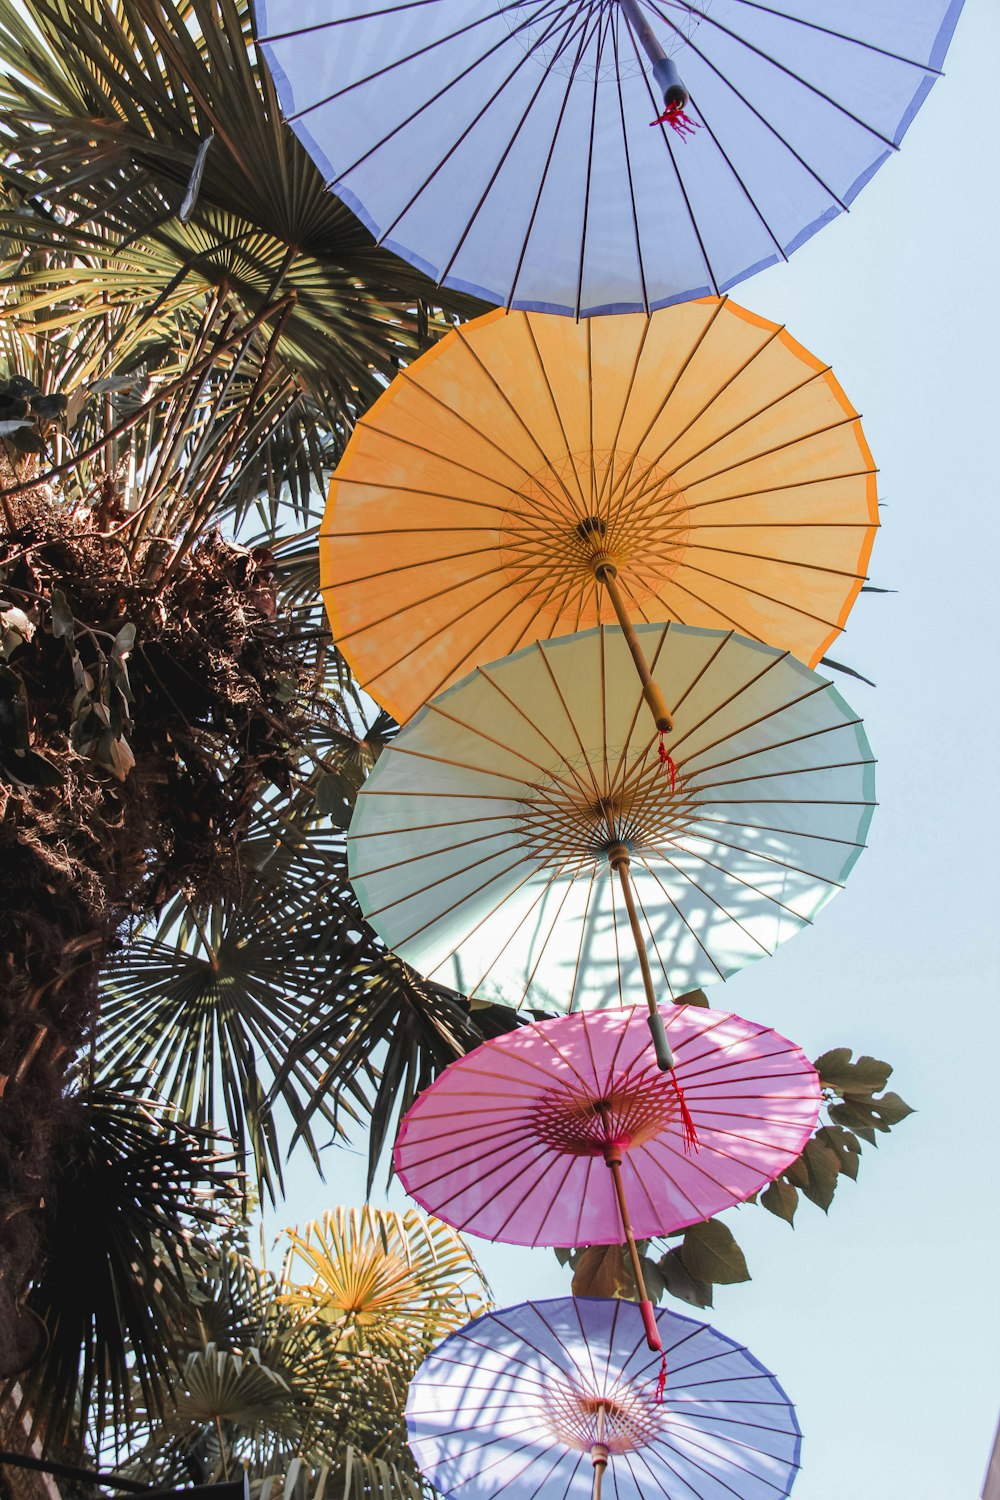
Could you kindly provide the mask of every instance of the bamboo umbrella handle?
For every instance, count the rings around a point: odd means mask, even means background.
[[[657,1327],[651,1301],[648,1296],[644,1281],[640,1259],[629,1216],[621,1173],[621,1147],[610,1145],[604,1148],[605,1161],[611,1173],[634,1276],[639,1294],[639,1303],[648,1347],[655,1352],[662,1352],[662,1343]],[[607,1112],[605,1106],[601,1113]]]
[[[675,1059],[667,1037],[666,1029],[659,1011],[645,944],[640,927],[628,870],[630,862],[628,851],[624,845],[618,845],[609,850],[608,856],[610,864],[619,876],[641,972],[648,1011],[648,1024],[658,1065],[661,1071],[671,1071],[675,1064]]]
[[[636,667],[642,686],[644,698],[652,714],[657,730],[663,733],[672,732],[674,723],[660,688],[654,681],[616,581],[616,571],[613,564],[602,561],[595,569],[596,578],[604,587],[611,603]]]

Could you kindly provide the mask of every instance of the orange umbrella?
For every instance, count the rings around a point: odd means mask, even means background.
[[[511,654],[525,644],[618,620],[629,639],[658,728],[670,728],[669,715],[645,668],[629,622],[672,621],[707,628],[731,628],[815,664],[839,633],[861,588],[877,524],[875,469],[858,417],[830,370],[779,327],[724,299],[708,298],[657,311],[577,322],[561,316],[496,311],[455,329],[401,374],[358,424],[333,479],[320,541],[321,581],[335,637],[363,687],[401,721],[476,664]]]

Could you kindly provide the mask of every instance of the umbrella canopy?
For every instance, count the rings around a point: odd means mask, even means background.
[[[726,977],[802,929],[841,887],[863,846],[874,803],[874,761],[860,721],[831,684],[783,652],[726,633],[673,625],[647,625],[637,632],[673,713],[676,779],[663,774],[624,636],[614,626],[539,644],[477,671],[424,708],[385,750],[360,792],[348,837],[349,869],[364,914],[391,948],[419,971],[474,997],[554,1012],[631,1004],[650,994],[641,974],[641,954],[621,931],[631,879],[636,920],[657,986],[673,996]]]
[[[773,1500],[789,1493],[798,1467],[800,1433],[793,1408],[778,1382],[749,1352],[709,1326],[662,1309],[655,1314],[666,1354],[666,1380],[659,1391],[660,1356],[646,1347],[642,1320],[635,1305],[615,1300],[571,1298],[524,1304],[481,1317],[440,1344],[424,1362],[411,1384],[407,1407],[408,1438],[422,1472],[442,1494],[466,1500],[488,1500],[501,1495],[520,1500],[543,1493],[551,1500],[589,1500],[595,1472],[608,1466],[616,1500],[648,1500],[653,1494],[696,1500]]]
[[[681,1004],[662,1012],[681,1084],[698,1134],[698,1150],[688,1150],[675,1089],[656,1063],[643,1008],[580,1014],[534,1023],[483,1044],[451,1065],[419,1097],[403,1119],[394,1154],[396,1171],[409,1194],[444,1222],[488,1239],[527,1245],[569,1246],[620,1243],[626,1238],[609,1165],[617,1156],[633,1234],[641,1238],[665,1234],[708,1218],[759,1190],[798,1157],[817,1123],[821,1097],[817,1073],[800,1048],[767,1027],[718,1011]]]
[[[897,146],[935,79],[961,8],[961,0],[801,0],[621,0],[271,0],[256,0],[258,28],[285,115],[333,188],[383,244],[439,282],[508,306],[578,315],[641,310],[723,290],[789,254],[846,207]],[[658,118],[665,100],[686,109],[695,127],[682,139]]]
[[[864,579],[878,520],[875,469],[857,414],[829,369],[779,327],[725,300],[712,298],[659,312],[583,323],[540,315],[491,313],[450,333],[400,376],[358,424],[334,477],[320,540],[321,580],[335,638],[365,689],[401,721],[475,665],[507,655],[527,643],[609,622],[674,620],[707,628],[732,628],[816,664],[843,627]]]

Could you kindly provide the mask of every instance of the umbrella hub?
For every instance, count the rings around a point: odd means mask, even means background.
[[[591,1454],[596,1446],[605,1448],[609,1455],[621,1454],[647,1445],[660,1435],[665,1418],[666,1408],[654,1402],[652,1388],[646,1390],[619,1382],[605,1393],[584,1385],[550,1381],[542,1397],[542,1417],[553,1437],[572,1449]]]
[[[624,854],[655,857],[663,848],[685,834],[697,813],[694,790],[681,773],[672,781],[659,773],[654,747],[628,764],[606,784],[595,783],[594,766],[599,765],[603,754],[598,748],[579,765],[569,763],[562,775],[547,778],[531,787],[518,812],[517,827],[520,842],[541,865],[559,864],[568,871],[579,872]]]
[[[688,503],[669,473],[637,454],[589,449],[554,460],[523,482],[520,490],[511,494],[499,528],[501,563],[509,585],[531,603],[552,633],[571,632],[614,621],[615,615],[597,576],[601,570],[616,578],[630,605],[654,598],[680,565],[689,538]]]
[[[606,1157],[610,1151],[625,1152],[635,1148],[679,1123],[680,1114],[675,1091],[668,1077],[657,1071],[655,1075],[645,1072],[639,1077],[623,1074],[608,1080],[600,1097],[583,1090],[559,1089],[544,1096],[535,1107],[532,1121],[537,1137],[548,1146],[570,1156]]]

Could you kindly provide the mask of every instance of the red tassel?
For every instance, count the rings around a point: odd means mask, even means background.
[[[664,1396],[667,1374],[667,1359],[665,1350],[661,1355],[661,1362],[654,1399],[655,1404],[663,1404]]]
[[[683,139],[693,134],[696,129],[700,128],[700,123],[694,121],[684,113],[683,107],[677,104],[667,105],[663,114],[649,124],[653,126],[666,124]]]
[[[679,1106],[683,1124],[685,1152],[701,1148],[696,1128],[675,1070],[671,1070],[671,1076]]]
[[[665,731],[661,730],[659,741],[659,758],[661,766],[667,770],[670,780],[670,789],[672,794],[676,788],[677,769],[675,763],[665,748],[664,739]]]

